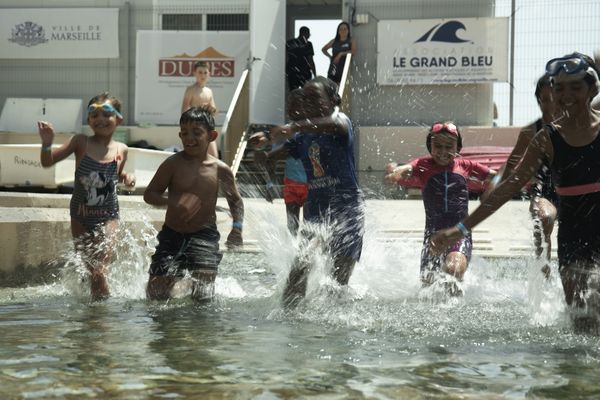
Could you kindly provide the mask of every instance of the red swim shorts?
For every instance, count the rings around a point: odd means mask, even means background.
[[[283,195],[285,204],[296,204],[302,206],[305,202],[307,198],[308,192],[308,186],[306,183],[298,182],[284,177],[284,182]]]

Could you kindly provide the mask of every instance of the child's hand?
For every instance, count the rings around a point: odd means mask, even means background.
[[[462,234],[457,227],[452,227],[437,232],[432,236],[431,241],[431,250],[434,255],[440,255],[449,247],[464,236]]]
[[[37,123],[38,127],[38,131],[42,141],[42,145],[45,146],[49,146],[52,144],[54,136],[54,132],[52,124],[46,121],[38,121]]]
[[[228,248],[233,249],[243,246],[243,244],[242,231],[236,228],[233,228],[228,236],[226,241],[225,244]]]
[[[253,134],[252,134],[248,140],[248,145],[252,148],[256,149],[257,148],[261,148],[269,144],[271,142],[270,141],[267,135],[263,132],[258,132]]]
[[[394,162],[391,162],[387,164],[385,170],[385,174],[388,175],[394,172],[394,170],[398,165],[398,164]]]
[[[273,203],[273,199],[279,196],[276,189],[274,185],[271,181],[268,181],[265,188],[265,193],[264,197],[268,202]]]
[[[125,173],[123,179],[123,183],[130,188],[135,187],[136,183],[136,180],[134,175],[133,174]]]

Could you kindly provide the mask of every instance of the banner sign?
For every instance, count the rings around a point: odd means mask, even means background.
[[[181,31],[137,31],[136,65],[135,116],[136,123],[147,123],[171,125],[178,125],[185,88],[196,83],[193,73],[195,63],[201,60],[207,62],[210,74],[206,86],[212,90],[218,113],[215,118],[218,125],[222,124],[241,75],[246,66],[249,53],[249,32]]]
[[[508,38],[509,26],[507,17],[501,18],[468,18],[444,19],[400,20],[383,20],[378,22],[377,31],[377,81],[378,85],[429,84],[449,84],[499,82],[508,80]]]
[[[67,58],[119,58],[118,26],[119,8],[28,8],[26,9],[3,9],[0,13],[0,58],[17,59],[29,58],[33,59],[48,58],[58,59]]]

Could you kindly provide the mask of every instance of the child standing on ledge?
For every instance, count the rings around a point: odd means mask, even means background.
[[[210,76],[209,64],[205,61],[196,61],[193,72],[196,82],[186,88],[182,102],[181,113],[183,113],[192,107],[206,107],[209,112],[214,116],[217,112],[217,108],[214,99],[212,90],[206,86],[206,84]],[[219,159],[218,153],[218,149],[215,141],[212,141],[209,145],[209,154]]]
[[[80,134],[74,136],[60,147],[53,149],[54,130],[51,123],[44,121],[38,121],[38,128],[42,143],[41,154],[41,164],[45,167],[49,167],[75,153],[76,167],[73,192],[70,204],[71,230],[77,250],[84,254],[87,268],[91,276],[91,296],[93,301],[105,299],[110,295],[106,277],[108,265],[113,255],[112,250],[119,219],[119,205],[117,195],[117,183],[121,182],[132,188],[135,184],[134,176],[123,172],[128,150],[127,145],[113,140],[114,133],[123,120],[120,101],[106,92],[93,97],[88,104],[88,123],[93,131],[93,137]]]
[[[241,246],[244,208],[242,199],[235,184],[235,178],[229,166],[208,153],[209,144],[216,139],[217,135],[212,114],[208,108],[192,107],[183,113],[180,119],[180,136],[184,150],[170,157],[161,164],[144,193],[144,201],[150,205],[167,207],[164,225],[158,236],[158,244],[152,259],[147,286],[147,298],[154,300],[165,300],[173,297],[172,290],[177,282],[189,273],[193,279],[192,296],[193,300],[210,300],[214,293],[214,284],[222,255],[219,251],[220,236],[216,224],[216,206],[219,189],[223,191],[228,203],[233,220],[232,229],[225,243],[230,247]]]

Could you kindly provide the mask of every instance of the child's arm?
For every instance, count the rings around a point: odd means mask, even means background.
[[[66,158],[70,155],[77,152],[78,147],[81,140],[84,136],[82,135],[76,135],[56,149],[52,149],[52,145],[54,137],[54,132],[52,124],[46,121],[38,121],[38,130],[41,140],[42,146],[40,156],[40,161],[43,167],[50,167],[56,163]]]
[[[192,95],[193,93],[192,91],[192,87],[187,87],[184,93],[181,109],[181,113],[183,113],[188,110],[191,106]]]
[[[168,206],[168,196],[164,195],[173,176],[173,169],[171,165],[170,157],[161,164],[144,192],[144,201],[150,205],[159,206]]]
[[[396,184],[399,180],[408,178],[412,175],[413,169],[412,164],[406,164],[394,167],[389,171],[385,171],[390,173],[387,173],[384,178],[384,181],[389,184]]]
[[[244,207],[242,198],[237,188],[234,175],[230,168],[224,162],[219,162],[219,178],[222,190],[227,200],[233,221],[232,225],[232,229],[226,240],[226,245],[229,247],[238,247],[243,245],[242,235],[244,214]]]
[[[123,144],[119,144],[118,146],[123,148],[120,152],[122,159],[119,166],[119,182],[122,183],[131,188],[135,186],[136,181],[134,175],[124,172],[124,167],[126,163],[128,154],[128,147]]]
[[[266,171],[266,178],[265,176],[266,186],[265,199],[272,203],[274,198],[278,195],[273,182],[276,181],[275,166],[275,160],[287,158],[288,150],[284,144],[273,149],[269,152],[261,151],[254,151],[254,161]]]
[[[214,100],[212,89],[206,88],[208,92],[209,97],[209,101],[208,104],[209,110],[212,114],[216,114],[218,111],[216,104]]]

